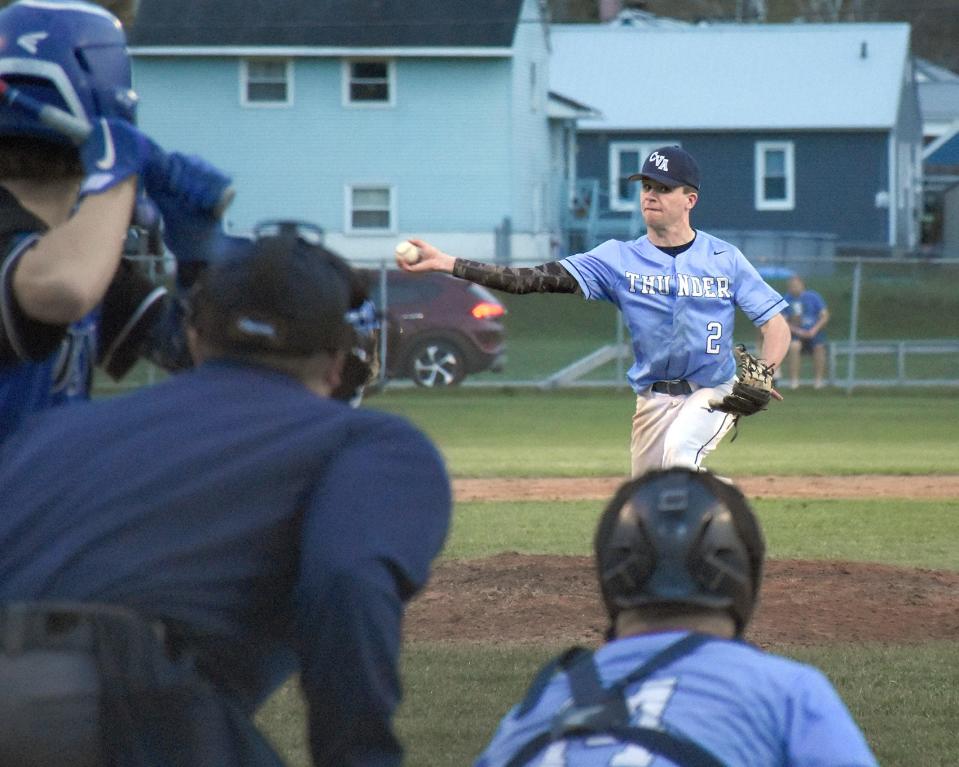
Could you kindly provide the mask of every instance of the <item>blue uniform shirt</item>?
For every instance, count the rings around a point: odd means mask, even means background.
[[[7,258],[0,258],[0,352],[7,348],[21,359],[15,362],[0,365],[0,440],[10,433],[30,414],[62,404],[87,399],[96,355],[99,308],[65,329],[40,329],[39,323],[26,322],[16,305],[12,287],[13,272],[18,259],[34,242],[35,237],[22,239]],[[38,333],[45,336],[58,332],[63,338],[56,352],[39,359],[28,359],[32,341],[31,335]]]
[[[743,643],[719,640],[708,643],[625,690],[633,724],[676,731],[699,744],[731,767],[821,767],[828,764],[846,767],[876,767],[877,763],[861,733],[828,680],[813,667],[763,652]],[[506,716],[487,748],[476,763],[476,767],[501,767],[533,736],[549,728],[553,716],[572,699],[565,674],[556,674],[536,705],[524,718],[516,720],[516,707]],[[653,759],[643,748],[616,743],[604,737],[556,742],[529,763],[529,767],[665,767],[672,764],[663,758]],[[595,656],[604,686],[610,686],[683,635],[680,631],[623,638],[603,646]]]
[[[813,290],[805,290],[798,297],[788,293],[784,297],[787,303],[787,307],[783,313],[791,326],[797,326],[803,329],[807,330],[813,327],[819,319],[821,313],[826,307],[826,303],[821,294]],[[811,343],[822,343],[825,339],[825,330],[821,330],[812,338],[807,340]]]
[[[165,311],[177,307],[166,303],[166,290],[158,287],[128,264],[121,263],[100,306],[70,325],[50,325],[30,317],[20,307],[13,288],[14,273],[20,260],[36,243],[47,226],[27,211],[9,191],[0,185],[0,442],[16,429],[31,415],[57,406],[87,399],[92,385],[94,365],[101,364],[114,379],[122,377],[142,353],[150,353],[168,369],[178,369],[186,363],[185,355],[174,355],[175,346],[181,335],[178,324],[161,324],[160,320],[175,319]]]
[[[686,379],[707,388],[731,380],[737,371],[732,351],[735,310],[737,306],[759,327],[786,308],[783,298],[765,282],[737,248],[700,230],[690,248],[674,257],[654,246],[646,236],[630,242],[611,240],[586,253],[567,257],[560,262],[575,277],[586,300],[606,300],[619,307],[631,336],[635,362],[628,372],[628,381],[637,393],[658,380]]]
[[[164,622],[198,648],[206,675],[250,711],[298,667],[308,705],[314,764],[344,767],[399,765],[401,752],[389,722],[400,695],[397,662],[403,604],[424,584],[447,531],[451,506],[449,480],[434,445],[403,419],[316,396],[281,372],[217,361],[128,395],[44,413],[2,445],[0,458],[0,600],[80,600],[123,604]]]

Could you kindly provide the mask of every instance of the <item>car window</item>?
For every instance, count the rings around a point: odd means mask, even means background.
[[[415,279],[388,280],[387,287],[387,300],[389,305],[403,305],[428,303],[436,298],[441,293],[441,286],[434,281],[422,278]],[[380,293],[380,286],[378,282],[374,288],[374,303],[378,306],[382,306],[382,297]]]

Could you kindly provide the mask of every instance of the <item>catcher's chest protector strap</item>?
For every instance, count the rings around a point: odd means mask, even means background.
[[[517,714],[521,716],[535,706],[556,669],[567,673],[573,698],[573,705],[557,714],[550,730],[539,734],[519,749],[505,767],[523,767],[551,743],[570,737],[609,736],[623,743],[635,744],[682,767],[726,767],[721,761],[698,744],[679,735],[662,730],[637,726],[630,723],[625,691],[628,686],[644,679],[711,640],[710,636],[692,633],[665,648],[608,689],[603,687],[592,652],[579,647],[571,649],[545,667],[534,681]]]

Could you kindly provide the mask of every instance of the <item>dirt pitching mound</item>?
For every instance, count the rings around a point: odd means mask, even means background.
[[[746,638],[761,646],[788,644],[807,645],[863,641],[913,643],[959,638],[959,573],[861,563],[822,561],[768,561],[759,609]],[[418,640],[572,644],[601,642],[606,623],[595,582],[592,561],[586,557],[564,557],[508,553],[480,560],[439,562],[427,590],[410,605],[404,626],[407,639]]]

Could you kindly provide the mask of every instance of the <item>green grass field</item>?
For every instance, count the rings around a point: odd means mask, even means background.
[[[959,472],[959,397],[954,390],[871,390],[847,394],[835,390],[785,392],[786,400],[772,403],[768,412],[742,421],[736,442],[726,441],[705,463],[719,473],[736,477],[760,474],[910,474]],[[369,406],[407,415],[441,445],[453,474],[460,476],[597,476],[627,473],[630,420],[636,400],[628,390],[484,391],[462,390],[433,392],[418,390],[393,391],[369,401]]]
[[[712,467],[733,475],[781,473],[823,475],[850,473],[959,474],[959,411],[954,392],[908,391],[844,393],[799,391],[760,416],[746,421],[736,442],[721,446]],[[437,441],[454,476],[561,476],[625,474],[632,397],[625,391],[393,392],[370,401],[368,405],[409,416]],[[773,650],[819,666],[830,677],[865,732],[882,765],[894,767],[954,767],[959,753],[959,636],[956,641],[907,646],[876,643],[814,647],[776,646]],[[404,648],[403,663],[406,697],[397,717],[397,728],[408,749],[408,764],[418,767],[459,767],[470,764],[488,740],[501,716],[520,697],[535,669],[561,647],[553,645],[410,643]],[[764,499],[755,504],[764,526],[770,558],[840,559],[959,571],[959,501],[863,501]],[[459,559],[482,557],[505,551],[587,555],[599,502],[475,502],[458,504],[443,557]],[[292,766],[309,765],[304,737],[302,705],[291,681],[261,711],[259,721]]]
[[[959,501],[904,501],[761,499],[753,503],[766,533],[769,558],[881,562],[894,565],[959,570]],[[484,557],[507,551],[529,554],[590,555],[593,530],[603,503],[596,501],[568,501],[564,502],[458,503],[452,531],[442,556],[461,559]]]

